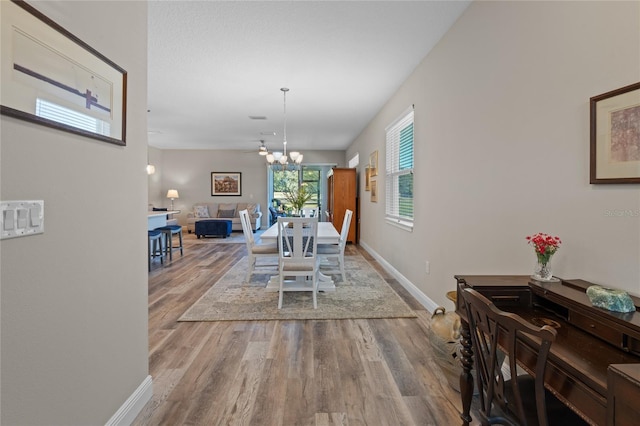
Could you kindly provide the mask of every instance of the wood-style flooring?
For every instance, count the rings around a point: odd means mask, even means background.
[[[185,234],[184,258],[174,251],[173,261],[161,265],[155,262],[149,276],[149,367],[153,382],[153,397],[138,416],[133,425],[452,425],[460,424],[460,395],[451,388],[435,363],[427,335],[431,315],[419,304],[359,246],[348,245],[347,255],[362,254],[409,304],[419,316],[413,319],[187,322],[176,322],[182,313],[246,254],[245,244],[222,244],[211,238],[204,242]]]

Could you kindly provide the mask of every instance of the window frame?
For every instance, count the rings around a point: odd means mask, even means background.
[[[385,145],[386,150],[385,169],[385,221],[390,224],[411,232],[415,223],[415,179],[413,179],[415,167],[415,119],[414,108],[412,105],[384,129],[386,138]],[[411,216],[401,214],[401,206],[400,181],[402,176],[412,175],[411,182]],[[411,161],[411,166],[402,168],[401,163],[402,159],[401,148],[402,139],[400,134],[411,125],[411,149],[410,158],[404,158]]]

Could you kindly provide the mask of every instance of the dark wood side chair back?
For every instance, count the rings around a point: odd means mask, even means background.
[[[502,311],[480,293],[470,288],[462,288],[461,292],[468,319],[471,335],[477,384],[479,391],[481,424],[548,425],[551,418],[553,423],[573,425],[574,418],[581,425],[581,420],[544,389],[544,377],[548,354],[552,343],[556,338],[556,330],[549,326],[536,327],[515,314]],[[526,335],[529,342],[539,342],[539,346],[533,375],[517,375],[515,360],[521,357],[535,357],[536,353],[530,350],[525,353],[521,338]],[[506,381],[501,366],[504,356],[508,356],[510,377]],[[562,411],[557,415],[547,411],[551,408]],[[496,410],[495,402],[503,410]]]

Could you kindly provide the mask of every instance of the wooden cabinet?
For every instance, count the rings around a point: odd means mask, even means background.
[[[640,393],[640,364],[612,364],[608,366],[607,392],[608,390],[607,413],[607,426],[626,426],[637,425],[640,414],[640,410],[638,407],[638,401]]]
[[[356,243],[356,192],[357,188],[356,177],[356,169],[350,168],[333,168],[328,177],[328,201],[327,210],[328,220],[333,223],[337,231],[340,233],[346,210],[351,210],[353,214],[347,239],[348,242]]]

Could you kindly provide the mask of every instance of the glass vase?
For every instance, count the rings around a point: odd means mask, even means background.
[[[538,259],[534,269],[533,278],[542,281],[553,281],[553,275],[551,267],[551,257],[545,261]]]

